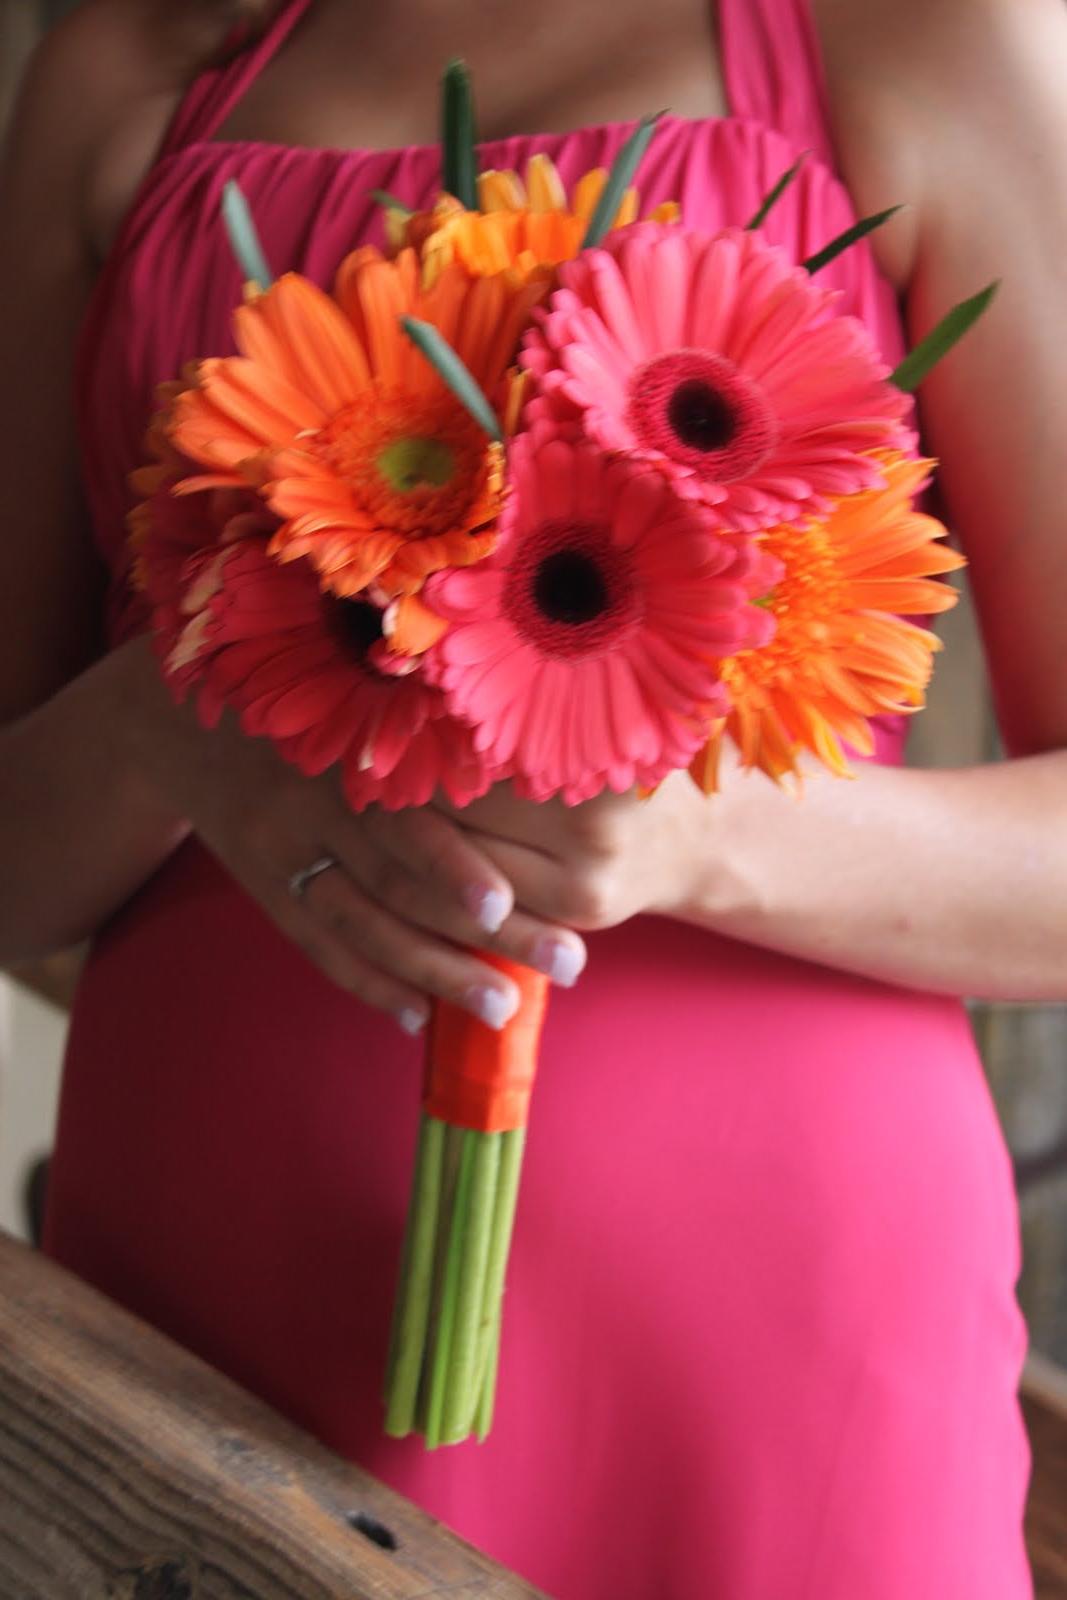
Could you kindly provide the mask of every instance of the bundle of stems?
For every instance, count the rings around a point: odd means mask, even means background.
[[[505,1275],[513,1227],[525,1141],[524,1128],[491,1134],[454,1126],[426,1113],[421,1116],[412,1201],[409,1213],[386,1385],[386,1432],[397,1438],[418,1431],[429,1448],[488,1435],[493,1413]]]
[[[493,1415],[505,1280],[523,1160],[527,1119],[549,989],[547,977],[483,950],[479,958],[509,974],[519,991],[521,1004],[512,1020],[498,1033],[455,1006],[437,1003],[430,1031],[415,1165],[385,1385],[386,1432],[396,1438],[420,1432],[428,1448],[487,1436]]]

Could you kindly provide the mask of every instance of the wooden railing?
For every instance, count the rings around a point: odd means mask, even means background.
[[[47,1258],[0,1231],[0,1600],[435,1600],[538,1600],[537,1591],[507,1573],[409,1502],[334,1454],[243,1389]]]
[[[1031,1446],[1033,1465],[1026,1519],[1027,1544],[1034,1577],[1035,1600],[1067,1600],[1067,1372],[1032,1354],[1024,1374],[1022,1404]]]

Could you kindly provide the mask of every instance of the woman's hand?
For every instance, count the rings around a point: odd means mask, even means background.
[[[191,711],[160,707],[153,687],[154,711],[140,719],[141,743],[150,776],[171,805],[190,821],[196,834],[276,923],[329,978],[370,1004],[392,1013],[405,1029],[416,1033],[429,1017],[428,997],[442,997],[499,1028],[518,1006],[518,991],[510,979],[459,946],[486,949],[543,971],[560,984],[573,984],[585,963],[585,947],[577,934],[554,919],[515,908],[515,895],[506,873],[459,824],[431,807],[391,814],[373,806],[360,815],[349,810],[334,773],[310,780],[278,756],[267,741],[245,737],[232,719],[213,732],[199,728]],[[294,876],[326,856],[337,862],[295,895],[291,886]]]
[[[710,838],[722,797],[705,798],[686,772],[676,772],[645,800],[633,792],[617,795],[609,793],[573,808],[556,799],[542,805],[518,799],[508,785],[498,785],[482,800],[460,810],[441,804],[439,810],[463,825],[471,845],[488,857],[511,883],[517,903],[528,912],[587,931],[611,927],[643,912],[675,916],[693,897],[694,880],[708,870]],[[728,860],[714,865],[718,874],[729,873]]]
[[[574,983],[585,962],[585,947],[576,932],[527,910],[518,911],[509,878],[454,821],[429,808],[403,813],[351,813],[332,774],[311,781],[282,760],[266,740],[248,738],[229,720],[215,732],[202,729],[189,708],[175,709],[146,639],[137,639],[108,655],[31,713],[0,731],[0,963],[14,963],[78,942],[99,927],[155,872],[192,828],[273,921],[336,983],[416,1031],[429,1015],[429,998],[439,995],[500,1027],[518,1004],[514,984],[460,945],[495,952],[546,971],[560,984]],[[338,865],[315,876],[300,897],[290,887],[293,876],[329,855]]]

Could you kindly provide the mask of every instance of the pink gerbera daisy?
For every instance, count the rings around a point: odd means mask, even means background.
[[[559,792],[572,805],[603,790],[653,785],[687,761],[704,739],[709,717],[725,708],[716,660],[769,638],[774,619],[749,601],[768,582],[763,560],[749,541],[719,531],[704,508],[675,495],[666,479],[644,467],[540,430],[516,438],[508,455],[513,490],[493,554],[473,567],[431,579],[426,601],[451,624],[426,660],[452,711],[475,727],[475,746],[494,767],[509,770],[522,794],[539,801]]]
[[[383,644],[383,612],[364,599],[343,599],[321,591],[315,570],[304,560],[281,565],[269,555],[266,539],[242,539],[204,554],[187,572],[191,589],[173,605],[157,605],[156,622],[165,632],[170,618],[182,618],[181,632],[170,637],[167,657],[189,636],[197,646],[182,675],[171,681],[180,697],[197,681],[199,715],[208,726],[216,723],[226,705],[235,708],[246,733],[270,738],[283,756],[311,776],[340,763],[346,797],[357,811],[374,801],[390,809],[425,804],[439,785],[460,806],[485,793],[494,774],[474,749],[470,729],[449,717],[442,694],[414,673],[391,670],[396,660]]]
[[[605,450],[627,452],[652,461],[673,479],[679,491],[713,506],[724,525],[750,531],[826,508],[830,498],[878,486],[882,481],[875,449],[908,447],[909,398],[886,381],[889,371],[859,320],[835,312],[840,293],[815,286],[809,274],[753,231],[729,230],[713,237],[651,224],[624,230],[559,268],[560,287],[524,342],[522,362],[536,382],[529,418],[548,416],[583,433]]]

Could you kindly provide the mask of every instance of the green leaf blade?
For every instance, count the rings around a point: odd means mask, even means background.
[[[903,208],[897,205],[861,220],[838,236],[820,251],[804,261],[803,265],[806,271],[812,275],[820,270],[857,242],[883,225],[893,216]]]
[[[765,197],[756,213],[745,226],[745,231],[751,231],[760,227],[783,194],[796,178],[811,151],[803,151],[797,161],[785,171],[771,190]]]
[[[252,282],[262,291],[269,289],[274,280],[245,196],[239,184],[232,179],[224,185],[221,210],[231,248],[246,282]]]
[[[476,141],[476,126],[470,75],[464,61],[456,59],[448,64],[442,79],[442,148],[443,188],[470,211],[478,208]]]
[[[891,375],[889,381],[905,393],[913,393],[925,379],[934,366],[951,350],[988,309],[1000,286],[1000,280],[995,280],[974,296],[952,308],[930,333],[909,353]]]
[[[434,325],[406,315],[400,319],[403,330],[434,368],[450,390],[489,437],[499,443],[503,443],[503,429],[482,389],[461,359]]]
[[[370,197],[378,204],[388,210],[398,211],[409,217],[413,214],[411,208],[388,191],[381,189],[373,189]]]
[[[598,245],[610,230],[626,192],[631,184],[663,113],[657,113],[643,118],[624,144],[616,157],[581,244],[581,249],[590,249]]]

